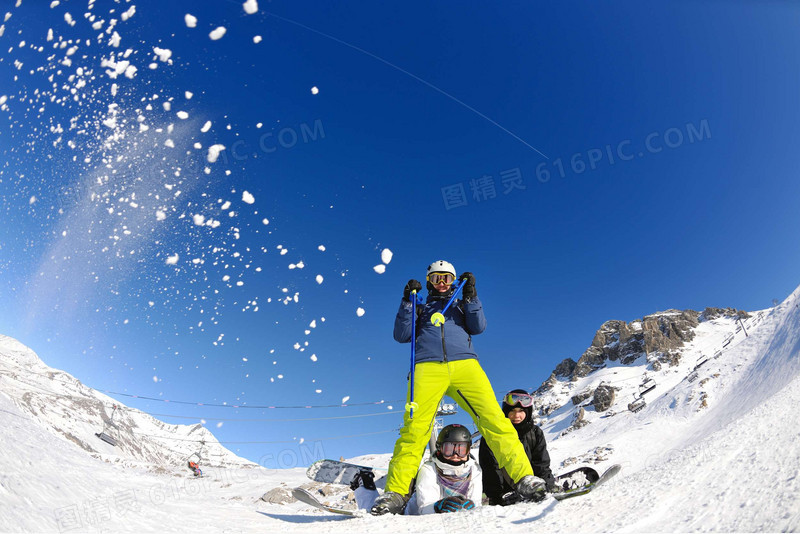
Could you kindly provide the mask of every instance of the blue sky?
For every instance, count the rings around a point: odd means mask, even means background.
[[[89,10],[85,2],[8,4],[0,46],[0,194],[4,200],[0,212],[0,331],[30,345],[48,363],[101,390],[208,404],[292,406],[403,399],[410,347],[393,342],[390,329],[406,280],[423,277],[426,264],[442,258],[474,273],[490,327],[475,341],[484,367],[499,394],[515,387],[536,388],[564,357],[578,358],[606,319],[632,320],[662,309],[716,306],[762,310],[798,285],[798,102],[800,54],[796,32],[800,8],[789,3],[649,2],[520,3],[456,5],[295,2],[261,2],[257,14],[247,15],[239,2],[97,3]],[[235,409],[117,398],[141,410],[185,416],[161,419],[184,424],[202,418],[222,442],[290,442],[228,445],[252,460],[301,450],[297,440],[382,433],[320,442],[326,457],[390,451],[402,407],[392,402],[395,415],[313,421],[238,421],[234,419],[299,419],[387,413],[385,404],[321,409]],[[137,74],[110,78],[102,60],[130,61]],[[385,247],[395,254],[383,275],[372,271]],[[213,164],[206,159],[209,145],[227,147]],[[119,48],[108,45],[110,19],[120,37]],[[153,47],[171,50],[170,63],[159,60]],[[219,41],[208,36],[218,25],[228,30]],[[198,19],[194,29],[184,22],[187,12]]]

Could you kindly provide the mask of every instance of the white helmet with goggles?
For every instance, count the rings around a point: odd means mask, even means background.
[[[426,279],[431,284],[437,284],[441,280],[448,284],[452,284],[455,280],[457,276],[455,268],[451,263],[443,260],[439,260],[434,262],[428,266]]]

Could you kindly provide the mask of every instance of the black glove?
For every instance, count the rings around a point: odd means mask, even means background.
[[[465,272],[459,277],[459,281],[467,280],[462,289],[462,294],[465,299],[471,299],[477,296],[475,285],[475,279],[474,275],[470,272]]]
[[[470,500],[460,496],[450,496],[438,501],[434,505],[434,509],[436,513],[446,513],[455,512],[463,508],[466,509],[471,509],[475,507],[474,503]]]
[[[417,292],[421,291],[422,287],[421,283],[415,279],[409,280],[404,289],[404,300],[410,301],[410,296],[412,291],[417,291]]]

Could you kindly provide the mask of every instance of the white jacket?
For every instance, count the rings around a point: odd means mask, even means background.
[[[482,479],[481,470],[477,461],[470,454],[470,459],[460,466],[455,466],[442,462],[435,457],[425,462],[420,468],[417,476],[415,490],[405,510],[405,515],[419,515],[435,513],[434,504],[438,501],[453,494],[440,484],[437,477],[437,466],[444,475],[464,475],[471,470],[471,479],[466,498],[471,499],[476,506],[480,506],[482,497]]]

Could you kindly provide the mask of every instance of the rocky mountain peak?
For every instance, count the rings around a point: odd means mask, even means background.
[[[590,345],[577,361],[567,358],[558,364],[548,379],[535,392],[543,393],[553,388],[561,380],[567,379],[573,382],[588,375],[592,372],[605,366],[607,361],[619,362],[625,365],[630,365],[641,357],[646,357],[654,370],[659,371],[663,365],[675,365],[680,362],[681,354],[680,349],[694,338],[694,329],[702,322],[724,317],[747,319],[750,315],[746,312],[730,308],[706,308],[702,313],[690,309],[681,311],[673,309],[655,313],[629,323],[621,320],[609,320],[602,324],[595,334]]]

